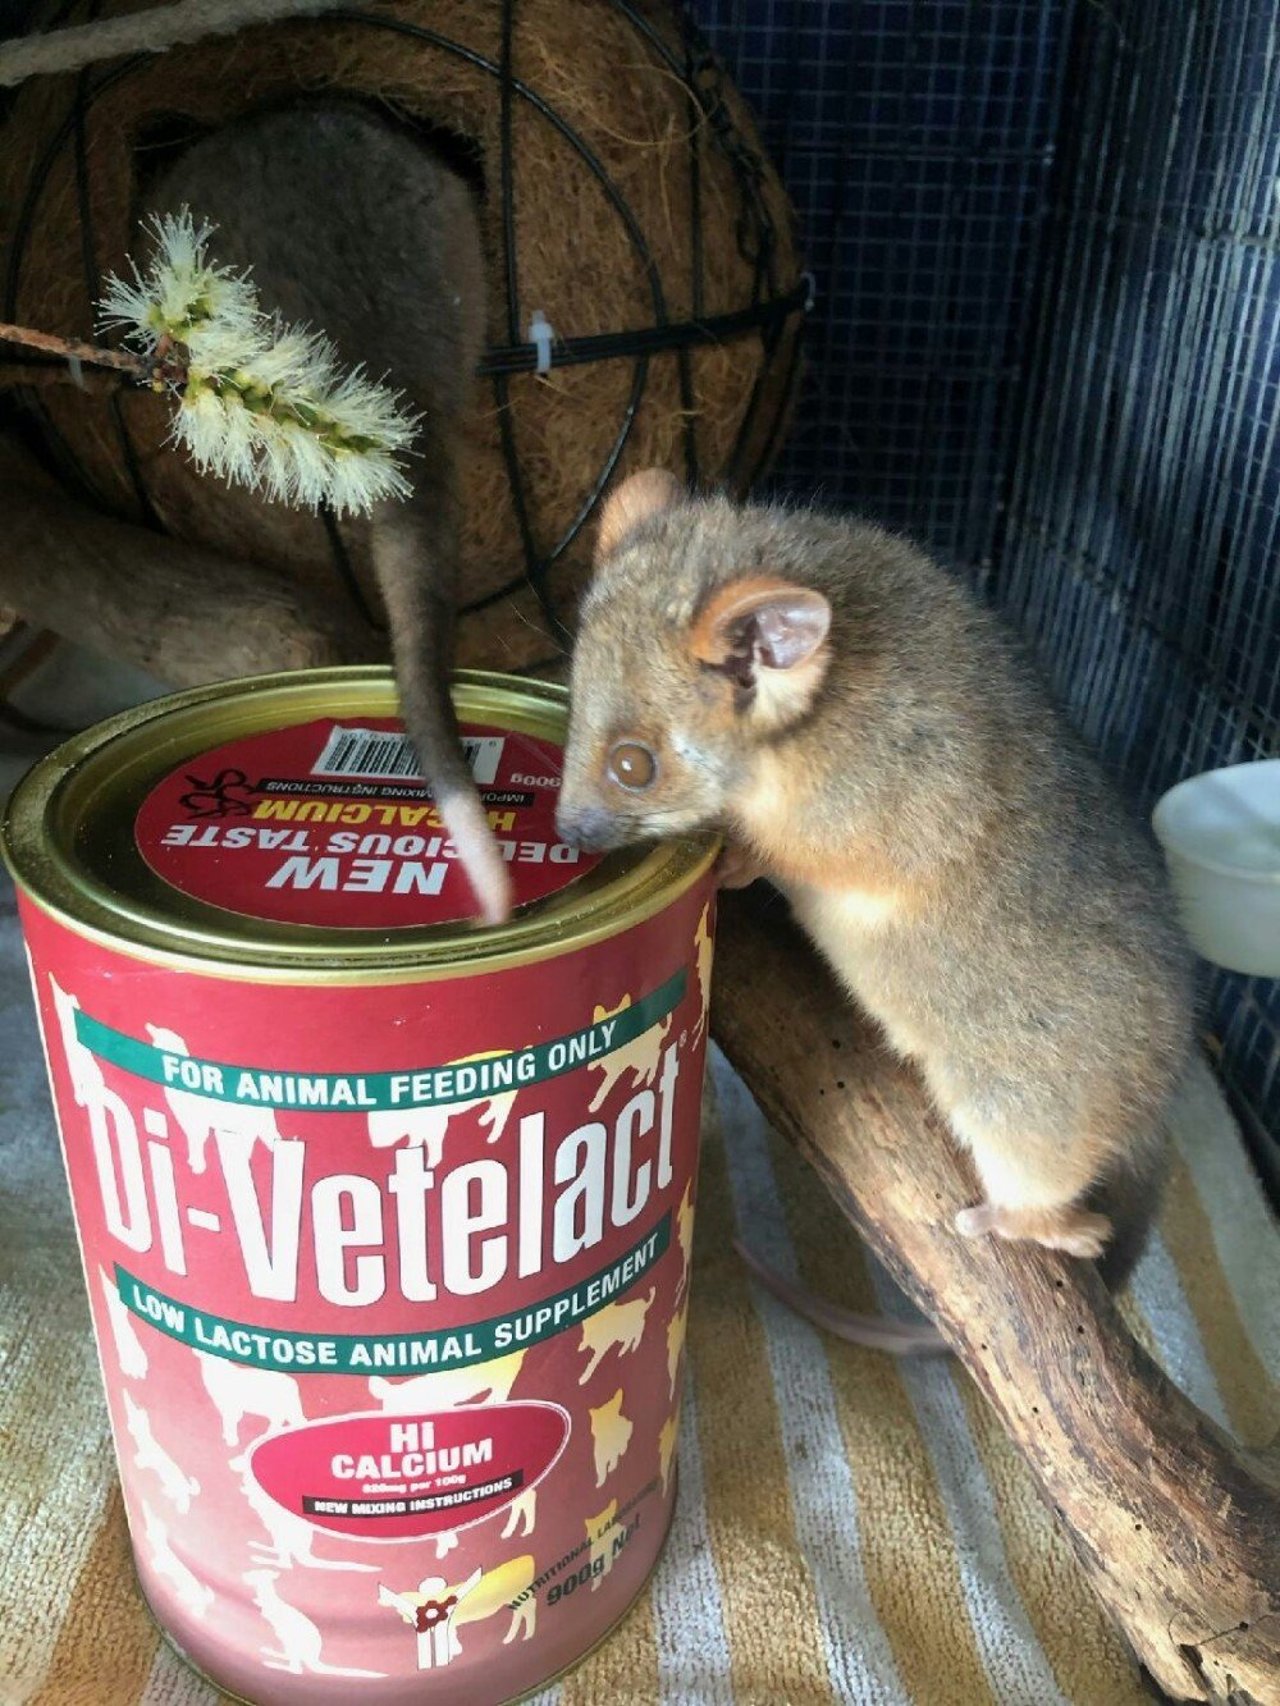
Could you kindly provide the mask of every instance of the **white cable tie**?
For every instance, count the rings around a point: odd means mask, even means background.
[[[540,377],[547,374],[552,368],[552,348],[554,332],[542,309],[534,310],[527,332],[528,341],[534,345],[537,351],[536,372]]]

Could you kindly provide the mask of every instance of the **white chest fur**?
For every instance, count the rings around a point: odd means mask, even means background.
[[[785,886],[799,922],[836,958],[839,952],[839,943],[847,938],[853,951],[864,945],[868,933],[875,934],[898,913],[900,905],[899,897],[891,893],[853,888],[827,889],[799,883]]]
[[[904,998],[898,979],[888,975],[882,947],[887,926],[902,912],[902,897],[890,892],[851,888],[823,889],[804,884],[785,885],[796,918],[823,953],[848,990],[878,1019],[895,1050],[904,1056],[923,1057],[928,1050],[928,1034],[914,1003]]]

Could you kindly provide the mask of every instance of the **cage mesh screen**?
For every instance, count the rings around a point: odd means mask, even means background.
[[[755,106],[794,200],[817,290],[800,420],[777,477],[781,486],[861,509],[918,536],[960,569],[1022,629],[1073,718],[1144,808],[1173,780],[1214,765],[1280,754],[1280,398],[1280,43],[1280,20],[1268,0],[1228,0],[1208,9],[1139,0],[695,0],[694,12]],[[1207,985],[1205,1018],[1221,1046],[1221,1067],[1274,1189],[1280,1175],[1280,985],[1217,973]]]

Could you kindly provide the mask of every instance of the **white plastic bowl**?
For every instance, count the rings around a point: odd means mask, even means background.
[[[1173,787],[1156,803],[1152,825],[1163,847],[1187,934],[1198,952],[1219,967],[1256,976],[1280,977],[1280,759],[1241,764],[1197,775]]]

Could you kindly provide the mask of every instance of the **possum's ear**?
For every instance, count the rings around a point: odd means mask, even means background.
[[[755,720],[777,727],[805,713],[825,674],[828,658],[826,643],[831,619],[830,605],[822,593],[764,576],[732,582],[712,595],[698,615],[690,632],[690,650],[700,665],[721,671],[740,688],[753,690],[749,711]]]
[[[830,604],[820,592],[764,577],[739,580],[720,589],[704,605],[691,629],[691,648],[698,661],[727,671],[748,686],[760,668],[788,671],[810,662],[824,645],[830,626]]]
[[[596,561],[610,555],[627,534],[644,521],[677,503],[682,495],[682,488],[673,475],[663,469],[653,468],[632,475],[613,491],[605,503],[600,518],[596,547]]]

